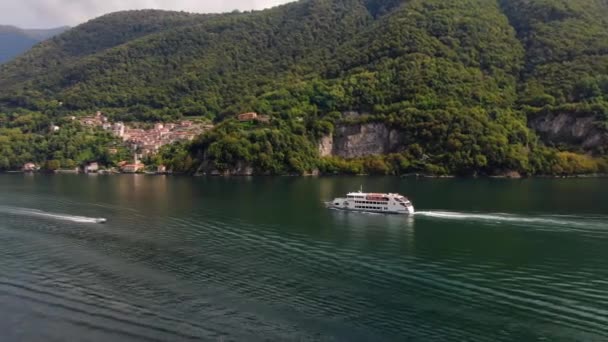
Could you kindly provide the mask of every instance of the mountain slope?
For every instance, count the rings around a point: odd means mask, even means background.
[[[242,160],[263,171],[275,173],[302,172],[316,167],[316,142],[339,126],[381,123],[402,137],[394,150],[408,161],[423,159],[421,164],[400,161],[400,172],[423,169],[435,173],[494,173],[511,169],[533,174],[556,170],[560,160],[556,150],[543,148],[527,125],[538,130],[547,143],[566,149],[583,149],[603,154],[608,141],[604,125],[608,120],[608,69],[606,65],[608,5],[602,0],[465,0],[457,1],[423,0],[304,0],[264,11],[215,15],[201,15],[156,11],[135,11],[110,14],[91,21],[39,45],[11,63],[0,66],[0,105],[6,109],[23,108],[57,116],[80,111],[103,110],[115,119],[138,120],[168,120],[183,116],[206,116],[223,123],[215,133],[203,138],[192,147],[192,154],[227,168]],[[576,139],[567,134],[568,125],[560,125],[558,135],[545,134],[542,123],[553,124],[558,115],[582,116],[589,124],[578,135],[593,134],[593,141]],[[273,116],[273,126],[248,130],[227,120],[237,113],[252,110]]]
[[[3,67],[0,88],[6,90],[24,88],[35,80],[34,90],[48,89],[70,109],[90,109],[100,107],[128,108],[140,104],[155,108],[174,108],[188,114],[217,114],[231,106],[243,107],[242,100],[248,96],[257,96],[295,78],[333,80],[349,74],[356,78],[357,68],[391,68],[394,74],[411,72],[394,68],[413,68],[415,72],[421,71],[418,67],[455,68],[453,76],[464,79],[445,80],[440,87],[448,87],[467,82],[471,88],[503,87],[512,94],[515,79],[506,79],[517,73],[523,56],[513,31],[493,1],[475,0],[463,1],[458,5],[445,5],[438,1],[400,1],[388,2],[349,0],[315,0],[299,2],[267,11],[244,14],[234,14],[211,17],[192,16],[183,27],[171,22],[171,27],[158,32],[154,30],[141,30],[141,34],[123,37],[122,33],[131,31],[109,23],[109,19],[124,26],[144,18],[151,22],[160,21],[148,12],[126,12],[99,18],[55,39],[10,64]],[[467,94],[452,92],[451,97],[461,101],[478,101],[470,88]],[[404,100],[405,91],[387,95],[382,105]],[[343,103],[339,107],[370,106],[377,104],[356,98],[353,103]],[[123,38],[109,44],[97,44],[99,37],[114,37],[118,31]],[[395,91],[396,86],[377,84],[385,91]],[[497,93],[487,97],[486,102],[504,96]],[[493,86],[485,76],[498,77]],[[408,85],[410,91],[417,91],[419,84]],[[418,75],[430,83],[432,75]],[[487,15],[487,19],[475,18],[479,14]],[[162,12],[161,17],[178,14]],[[94,49],[89,49],[90,41],[95,41]],[[420,90],[433,92],[433,86]],[[96,37],[87,37],[88,32],[94,32]],[[429,63],[422,63],[425,55]],[[501,101],[513,102],[512,98]]]
[[[10,60],[26,51],[39,42],[47,39],[53,36],[60,34],[68,29],[67,27],[63,27],[50,29],[22,29],[11,26],[0,26],[0,64]]]
[[[502,4],[507,15],[517,30],[520,39],[526,48],[526,65],[523,72],[520,87],[520,101],[528,115],[530,125],[549,144],[570,148],[582,148],[604,154],[608,152],[608,47],[608,2],[604,1],[585,0],[569,1],[564,0],[538,1],[514,0],[503,0]]]
[[[344,22],[348,13],[335,7],[336,13],[323,7],[332,6],[330,1],[325,3],[314,1],[254,14],[234,14],[212,17],[196,16],[196,20],[182,27],[173,27],[157,34],[149,34],[133,41],[98,52],[94,51],[85,58],[65,60],[66,50],[59,38],[52,41],[46,48],[54,52],[46,53],[42,48],[3,69],[2,74],[8,76],[0,79],[0,86],[12,85],[21,80],[30,81],[34,79],[46,88],[53,89],[71,109],[98,107],[98,97],[107,98],[108,102],[102,104],[111,107],[130,107],[142,103],[153,108],[176,107],[182,109],[193,102],[198,103],[194,111],[202,110],[216,113],[242,95],[245,90],[258,88],[251,75],[265,74],[267,80],[271,80],[309,54],[326,54],[318,45],[326,40],[327,46],[338,44],[339,35],[349,34],[350,27],[335,27],[340,22]],[[134,21],[128,16],[147,17],[147,13],[128,13],[114,14],[119,22],[128,23]],[[47,61],[49,56],[53,68],[46,68],[46,64],[38,65],[30,72],[26,67],[30,62]],[[98,24],[97,20],[82,26],[79,31],[89,31],[89,26]],[[317,26],[317,19],[332,26],[323,27]],[[250,73],[247,78],[242,72]],[[356,17],[358,13],[354,11],[352,15]]]
[[[563,0],[539,1],[517,0],[502,0],[505,12],[517,30],[520,38],[526,49],[526,65],[523,76],[524,87],[528,92],[522,100],[534,105],[534,95],[541,91],[554,98],[556,103],[579,102],[592,99],[599,94],[585,93],[583,81],[601,83],[608,74],[608,1],[584,0],[571,1]]]

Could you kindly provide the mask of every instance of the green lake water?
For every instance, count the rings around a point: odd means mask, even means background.
[[[608,341],[608,179],[460,180],[430,180],[348,177],[324,178],[205,178],[138,176],[30,175],[10,174],[0,176],[0,339],[4,341],[473,341]],[[360,188],[372,192],[399,192],[409,197],[419,213],[412,217],[339,212],[325,209],[322,202]],[[108,218],[106,224],[93,224],[94,217]]]

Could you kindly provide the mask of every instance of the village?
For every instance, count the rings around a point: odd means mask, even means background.
[[[214,126],[210,124],[193,123],[192,121],[186,120],[176,123],[155,123],[152,129],[132,128],[121,122],[112,123],[104,114],[98,111],[95,115],[80,118],[79,120],[83,125],[91,127],[98,127],[111,132],[117,137],[120,138],[135,151],[144,156],[157,153],[162,146],[174,143],[180,141],[191,141],[197,136],[209,130],[213,129]]]
[[[154,170],[147,168],[145,164],[140,161],[144,158],[155,155],[163,146],[182,141],[192,141],[198,136],[214,128],[214,125],[207,123],[197,123],[190,120],[184,120],[174,123],[154,123],[152,127],[148,129],[131,127],[122,122],[111,122],[107,116],[99,111],[92,115],[78,118],[72,115],[71,120],[77,121],[84,126],[94,128],[99,128],[112,133],[116,137],[121,139],[125,145],[132,151],[133,157],[131,161],[122,161],[117,164],[117,168],[104,168],[97,162],[89,162],[81,168],[77,167],[73,169],[58,169],[53,171],[57,173],[97,173],[102,174],[125,173],[139,173],[144,172],[154,174],[164,174],[171,172],[163,165],[158,165]],[[270,117],[253,112],[236,115],[236,120],[243,123],[256,122],[265,124],[270,122]],[[41,169],[39,165],[30,162],[23,165],[22,172],[35,172]],[[53,125],[50,130],[54,132],[62,129],[58,126]],[[111,147],[108,151],[112,154],[117,153],[117,149]]]
[[[93,115],[80,118],[77,120],[84,126],[100,128],[110,132],[115,136],[121,139],[130,149],[133,153],[133,159],[131,162],[121,161],[118,165],[120,172],[127,173],[135,173],[144,171],[146,165],[140,162],[142,158],[156,154],[160,149],[163,146],[182,141],[191,141],[196,137],[214,128],[212,124],[195,123],[189,120],[185,120],[175,123],[154,123],[152,128],[148,129],[138,128],[131,127],[122,122],[111,122],[107,116],[98,111]],[[84,167],[84,173],[105,172],[100,170],[98,163],[90,163]],[[155,173],[165,173],[166,169],[163,165],[159,165]]]

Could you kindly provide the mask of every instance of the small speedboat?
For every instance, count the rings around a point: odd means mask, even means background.
[[[101,224],[105,224],[107,221],[107,219],[103,218],[96,218],[95,221],[95,223]]]
[[[326,202],[326,206],[331,209],[365,212],[395,214],[414,215],[415,210],[410,200],[400,194],[386,193],[364,193],[360,190],[359,192],[354,192],[348,193],[346,197],[340,198],[336,198],[330,202]]]

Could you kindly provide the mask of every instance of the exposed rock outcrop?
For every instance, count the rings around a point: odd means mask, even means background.
[[[322,137],[320,141],[319,142],[319,155],[322,157],[332,156],[333,152],[334,142],[333,134],[329,134],[329,135]]]
[[[367,123],[363,124],[351,124],[337,125],[334,134],[323,138],[319,144],[319,151],[321,156],[338,156],[344,158],[353,158],[371,155],[385,154],[397,152],[403,149],[403,134],[394,129],[390,129],[386,124],[380,123]]]
[[[585,149],[590,150],[596,149],[603,146],[608,146],[608,132],[600,128],[596,123],[596,118],[592,116],[578,117],[567,114],[550,114],[530,119],[529,123],[530,127],[536,131],[546,141],[552,143],[562,143],[574,145],[578,145]]]

